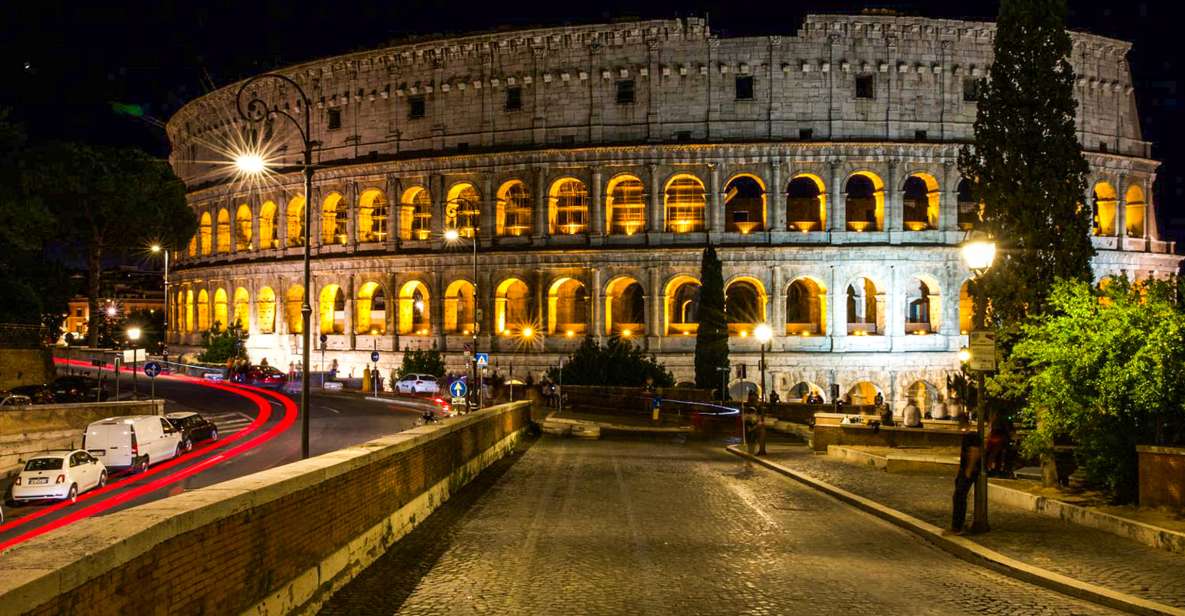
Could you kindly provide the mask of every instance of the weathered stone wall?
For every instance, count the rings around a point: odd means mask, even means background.
[[[1139,502],[1142,507],[1165,507],[1185,511],[1185,448],[1181,447],[1137,446],[1139,461]]]
[[[88,518],[10,549],[0,560],[0,614],[58,614],[82,611],[95,616],[150,613],[263,614],[313,613],[329,595],[365,567],[486,466],[514,447],[529,416],[529,403],[514,403],[480,411],[445,424],[420,428],[98,518]]]
[[[47,383],[53,379],[54,371],[50,355],[45,349],[0,348],[0,391],[23,385]]]

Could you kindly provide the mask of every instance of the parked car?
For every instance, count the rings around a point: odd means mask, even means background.
[[[246,376],[246,383],[253,385],[267,387],[276,387],[281,386],[286,382],[287,378],[286,374],[275,368],[270,366],[251,366],[248,370]]]
[[[49,387],[56,402],[81,402],[102,401],[110,397],[110,393],[100,385],[98,379],[86,376],[72,375],[59,377],[52,382]]]
[[[166,418],[153,415],[140,415],[108,418],[88,424],[83,436],[83,449],[102,460],[108,468],[127,468],[134,472],[144,472],[151,464],[177,457],[184,453],[182,442],[182,432],[173,426]]]
[[[439,390],[439,385],[435,376],[424,374],[413,374],[406,374],[398,380],[395,385],[397,393],[415,394],[420,393],[436,394]]]
[[[30,458],[16,478],[12,486],[12,499],[16,502],[22,502],[51,499],[76,501],[79,494],[106,485],[108,476],[106,467],[99,459],[84,450],[64,450],[47,452]]]
[[[186,452],[191,451],[194,443],[206,440],[217,441],[219,437],[217,426],[196,412],[172,412],[164,416],[176,429],[181,430],[183,447]]]
[[[26,396],[31,400],[33,404],[50,404],[55,401],[52,390],[45,384],[35,384],[33,385],[25,385],[11,388],[9,391],[10,394],[22,395]]]
[[[7,409],[11,409],[28,406],[32,404],[32,400],[27,395],[13,394],[7,394],[0,397],[0,407]]]

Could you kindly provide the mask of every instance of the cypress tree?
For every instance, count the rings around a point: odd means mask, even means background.
[[[975,183],[974,193],[983,205],[983,228],[994,236],[998,247],[996,262],[983,280],[995,324],[1005,326],[1043,311],[1048,292],[1057,278],[1091,280],[1091,206],[1083,204],[1089,168],[1075,134],[1076,102],[1073,96],[1075,76],[1069,60],[1072,49],[1070,36],[1065,29],[1066,0],[1001,0],[994,44],[995,57],[987,80],[981,85],[972,146],[964,146],[958,160],[961,173]]]
[[[695,367],[696,387],[704,389],[719,389],[722,378],[718,368],[725,368],[729,367],[728,352],[728,332],[724,309],[725,305],[722,264],[714,248],[709,245],[703,252],[700,277],[701,283],[697,317],[698,323],[695,352]],[[721,392],[722,400],[726,392]]]

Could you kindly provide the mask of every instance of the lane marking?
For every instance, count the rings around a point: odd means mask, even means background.
[[[328,410],[336,414],[340,414],[340,411],[337,410],[333,408],[325,406],[324,406],[320,408],[322,408],[326,410]]]

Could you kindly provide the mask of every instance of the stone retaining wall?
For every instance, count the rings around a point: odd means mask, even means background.
[[[255,614],[312,613],[337,589],[356,575],[484,468],[517,445],[529,418],[530,404],[521,402],[488,408],[441,425],[421,427],[306,460],[182,494],[103,517],[87,519],[15,547],[0,558],[0,615],[72,613],[79,609],[93,615],[158,613]]]
[[[1139,502],[1141,506],[1152,507],[1168,507],[1185,511],[1185,447],[1138,446],[1139,470]]]

